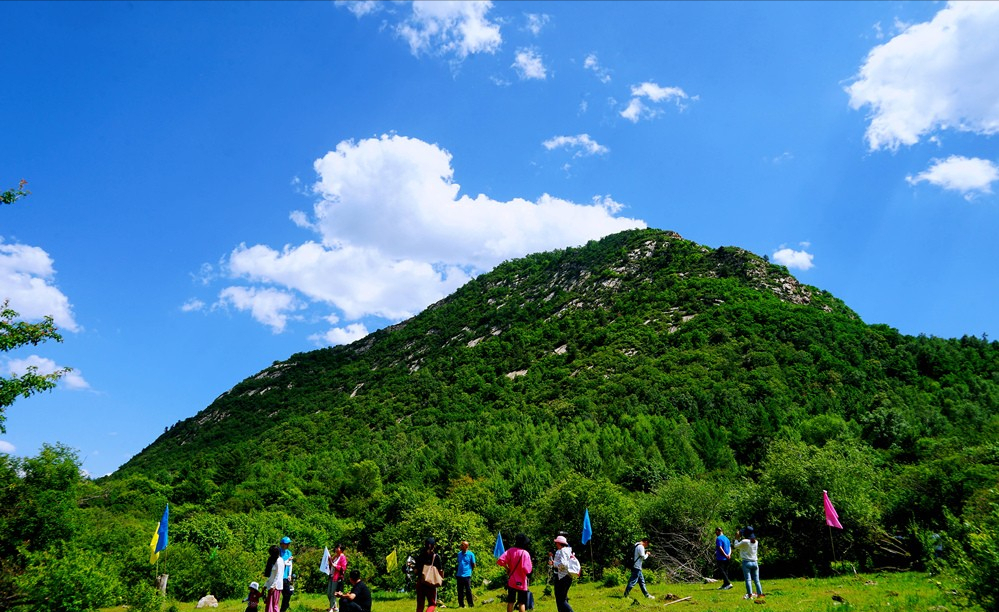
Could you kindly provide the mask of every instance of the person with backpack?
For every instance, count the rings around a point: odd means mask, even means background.
[[[631,576],[624,592],[624,597],[628,597],[630,591],[637,583],[647,599],[655,599],[655,597],[648,592],[642,570],[644,561],[650,554],[646,549],[651,541],[645,535],[640,541],[636,542],[633,548],[631,567]]]
[[[549,564],[556,573],[554,588],[555,601],[558,612],[574,612],[568,601],[568,592],[574,576],[578,576],[580,571],[580,565],[572,551],[565,536],[560,535],[553,540],[556,547],[554,554],[549,552]]]

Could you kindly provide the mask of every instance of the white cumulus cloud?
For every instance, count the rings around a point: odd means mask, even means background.
[[[644,82],[637,85],[633,85],[631,89],[631,99],[625,109],[619,113],[624,118],[636,123],[640,120],[654,117],[662,112],[659,108],[650,106],[650,103],[656,104],[674,102],[679,108],[684,109],[684,100],[691,99],[685,91],[678,87],[662,87],[653,82]]]
[[[789,269],[810,270],[813,266],[814,255],[803,250],[796,250],[786,247],[782,247],[773,253],[771,257],[774,262],[785,266]],[[803,247],[808,243],[803,243]]]
[[[0,440],[0,453],[12,454],[12,453],[16,452],[16,447],[8,441]]]
[[[487,15],[493,4],[488,1],[454,1],[419,0],[412,3],[412,14],[402,23],[396,27],[396,32],[409,44],[411,52],[415,55],[426,53],[441,55],[454,55],[461,60],[474,53],[495,53],[502,41],[499,25],[488,20]]]
[[[477,274],[487,271],[502,261],[537,252],[578,245],[627,229],[647,227],[643,221],[617,216],[623,206],[608,196],[598,196],[590,203],[576,203],[545,194],[533,199],[495,200],[483,194],[473,197],[460,193],[460,185],[455,182],[451,154],[436,145],[394,134],[357,141],[344,141],[314,164],[318,178],[312,189],[319,198],[311,211],[293,214],[296,224],[315,233],[317,239],[277,249],[266,245],[240,245],[230,253],[225,267],[231,276],[252,286],[225,289],[225,300],[279,331],[284,329],[287,313],[297,308],[293,295],[308,303],[340,311],[346,323],[328,331],[327,340],[348,341],[368,332],[356,323],[363,317],[375,316],[390,320],[406,319],[449,294]],[[266,306],[258,304],[261,292],[270,291]]]
[[[575,151],[574,157],[579,157],[587,155],[595,155],[608,153],[609,149],[593,140],[589,135],[584,133],[576,136],[558,136],[547,140],[542,143],[545,148],[549,150],[553,150],[557,148],[562,148]]]
[[[33,369],[38,375],[48,375],[67,369],[56,364],[53,360],[35,355],[32,355],[22,359],[9,359],[6,364],[6,368],[12,376],[19,377]],[[75,370],[64,372],[59,383],[72,390],[85,390],[90,388],[89,384],[83,377],[81,373]]]
[[[906,180],[913,185],[923,182],[929,183],[945,189],[962,193],[968,200],[979,194],[992,194],[992,184],[999,180],[999,167],[993,161],[977,158],[970,158],[954,155],[943,160],[935,159],[928,169],[914,176],[907,176]]]
[[[909,26],[901,33],[871,50],[853,83],[846,88],[850,98],[850,106],[855,109],[869,108],[869,120],[866,137],[870,150],[882,149],[897,150],[899,146],[915,144],[923,137],[942,130],[952,130],[987,135],[999,132],[999,78],[995,78],[999,57],[999,2],[950,2],[929,21]]]
[[[525,48],[517,51],[513,65],[519,76],[523,80],[543,80],[547,78],[547,71],[543,63],[542,57],[533,49]]]
[[[356,323],[341,327],[333,327],[321,335],[312,336],[311,339],[318,344],[323,345],[334,345],[349,344],[366,336],[370,333],[362,323]]]
[[[9,307],[17,311],[22,319],[32,321],[41,319],[46,316],[52,316],[55,323],[60,329],[75,332],[79,331],[80,327],[75,320],[69,300],[53,283],[55,275],[53,260],[43,248],[28,245],[4,243],[0,237],[0,304],[4,300],[9,300]]]
[[[288,323],[289,313],[302,308],[293,294],[271,288],[264,288],[232,286],[224,289],[220,292],[217,307],[231,306],[240,311],[248,311],[255,320],[270,327],[274,333],[282,333]]]

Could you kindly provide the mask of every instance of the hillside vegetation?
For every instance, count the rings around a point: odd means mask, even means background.
[[[556,530],[566,529],[577,549],[583,513],[588,507],[594,528],[589,572],[619,566],[625,549],[641,532],[652,534],[658,571],[670,579],[697,580],[709,569],[713,525],[756,525],[770,575],[820,575],[845,567],[923,567],[942,541],[952,564],[975,559],[976,525],[998,524],[995,489],[999,476],[999,343],[971,336],[955,339],[904,336],[886,325],[867,325],[838,298],[800,283],[784,268],[739,248],[709,249],[662,230],[635,230],[584,245],[504,263],[408,321],[380,330],[351,345],[295,354],[234,386],[198,414],[173,426],[111,477],[62,487],[77,503],[64,509],[64,533],[55,539],[25,541],[8,506],[4,547],[10,548],[12,581],[38,589],[26,570],[95,550],[116,551],[104,571],[109,597],[123,597],[128,585],[153,581],[147,543],[164,504],[171,503],[170,590],[180,597],[232,596],[261,572],[266,547],[284,533],[293,537],[303,590],[326,588],[315,568],[324,547],[343,541],[353,562],[382,587],[398,587],[402,573],[385,574],[385,556],[395,548],[402,559],[430,534],[449,549],[468,538],[487,569],[495,535],[526,532],[543,552]],[[76,462],[72,451],[54,446],[36,460],[41,471]],[[828,489],[846,529],[829,534],[822,511],[822,491]],[[5,479],[26,488],[25,466],[10,466]]]

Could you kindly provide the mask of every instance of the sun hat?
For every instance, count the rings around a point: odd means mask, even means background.
[[[258,582],[254,581],[249,584],[249,588],[255,590],[259,590],[259,586]]]
[[[554,539],[555,543],[564,545],[568,545],[568,541],[565,537],[560,535]]]

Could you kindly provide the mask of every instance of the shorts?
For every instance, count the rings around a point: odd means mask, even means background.
[[[522,605],[526,606],[528,602],[528,595],[529,591],[525,590],[520,590],[509,587],[507,588],[508,594],[508,602],[514,602],[518,605]]]

